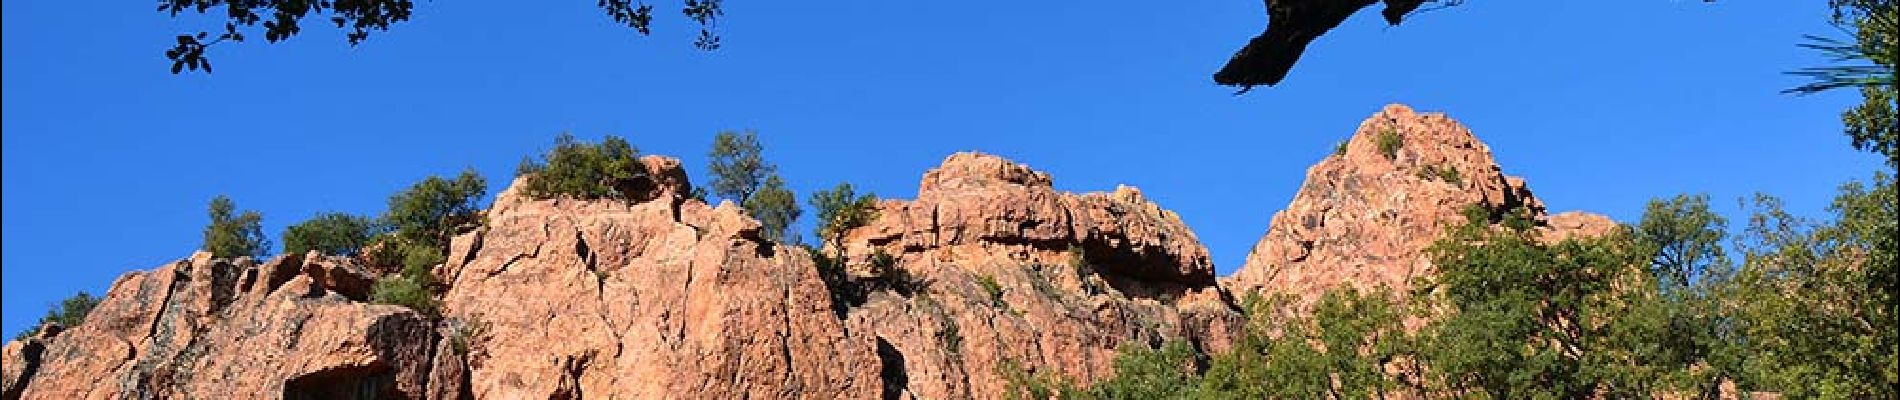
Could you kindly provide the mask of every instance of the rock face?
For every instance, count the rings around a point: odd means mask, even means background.
[[[532,200],[520,194],[521,181],[499,195],[484,229],[454,239],[448,263],[436,272],[450,287],[442,296],[448,319],[487,328],[472,338],[465,358],[469,393],[478,398],[861,398],[875,396],[880,388],[873,338],[851,335],[833,314],[825,286],[806,251],[760,240],[758,223],[730,204],[713,207],[683,198],[688,188],[676,160],[648,156],[643,161],[656,176],[675,176],[654,186],[646,201],[630,204],[612,201]]]
[[[871,275],[876,254],[887,255],[922,287],[911,293],[879,291],[848,311],[848,328],[853,334],[876,337],[884,364],[902,364],[903,382],[886,390],[923,398],[999,398],[1006,386],[1001,372],[1011,364],[1029,372],[1052,371],[1084,384],[1109,376],[1115,349],[1125,344],[1152,346],[1170,340],[1186,340],[1202,348],[1225,349],[1238,326],[1239,315],[1216,284],[1206,250],[1176,215],[1149,202],[1135,188],[1121,187],[1111,193],[1069,194],[1053,190],[1049,175],[997,157],[972,152],[953,155],[924,176],[915,201],[883,201],[873,223],[847,233],[842,245],[846,268],[856,279]]]
[[[1546,239],[1603,234],[1616,227],[1616,223],[1600,215],[1576,212],[1548,215],[1541,201],[1534,197],[1522,178],[1504,175],[1486,146],[1465,127],[1440,113],[1416,113],[1403,105],[1390,105],[1360,125],[1341,153],[1330,156],[1308,170],[1306,181],[1287,208],[1273,215],[1268,233],[1257,242],[1242,268],[1222,283],[1237,295],[1285,293],[1309,302],[1328,289],[1346,284],[1364,290],[1384,285],[1403,295],[1413,279],[1435,271],[1425,250],[1449,228],[1465,223],[1464,208],[1475,205],[1496,216],[1521,207],[1533,218]]]
[[[208,397],[312,399],[363,396],[420,398],[426,385],[425,362],[432,355],[435,334],[428,319],[401,307],[359,303],[332,290],[302,271],[337,270],[327,266],[351,261],[323,257],[283,256],[260,265],[248,259],[216,260],[201,252],[188,259],[121,277],[82,324],[51,335],[44,329],[39,337],[7,345],[7,397],[35,399],[203,398]],[[15,344],[24,350],[37,344],[45,346],[38,357],[14,358]],[[25,370],[17,379],[14,370]]]
[[[1576,213],[1548,216],[1520,179],[1504,176],[1483,145],[1452,120],[1392,105],[1362,125],[1343,153],[1315,165],[1294,203],[1273,218],[1271,229],[1236,276],[1217,281],[1207,251],[1180,218],[1126,185],[1108,192],[1079,194],[1056,191],[1051,176],[1010,160],[977,153],[957,153],[924,175],[914,200],[883,200],[874,220],[817,249],[764,240],[760,224],[731,203],[714,206],[689,198],[687,175],[674,158],[644,157],[645,178],[619,184],[626,198],[613,200],[532,199],[523,195],[521,180],[499,194],[480,227],[451,239],[446,263],[435,267],[441,315],[422,315],[401,306],[367,304],[375,280],[394,271],[367,268],[354,260],[307,253],[264,261],[212,259],[207,253],[120,278],[83,324],[73,327],[49,326],[4,348],[0,399],[214,398],[575,399],[590,398],[1005,398],[1008,374],[1056,375],[1081,385],[1109,378],[1118,349],[1182,340],[1202,352],[1225,351],[1245,324],[1232,294],[1259,291],[1310,295],[1336,285],[1399,286],[1432,269],[1421,251],[1473,203],[1491,212],[1527,208],[1550,237],[1608,232],[1615,224],[1600,216]],[[1389,158],[1379,147],[1385,131],[1401,142]]]

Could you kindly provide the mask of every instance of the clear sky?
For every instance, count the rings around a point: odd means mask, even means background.
[[[1615,2],[1475,1],[1387,28],[1371,9],[1316,42],[1282,85],[1238,97],[1210,82],[1209,74],[1265,25],[1261,0],[1032,2],[727,1],[723,49],[709,53],[690,49],[692,27],[671,11],[660,14],[654,36],[643,38],[606,20],[591,1],[502,2],[418,1],[415,19],[352,49],[321,20],[287,43],[221,45],[213,50],[216,75],[170,75],[163,54],[171,34],[214,27],[215,20],[164,18],[148,2],[23,0],[4,3],[3,195],[4,334],[25,329],[53,301],[81,290],[101,295],[118,275],[186,257],[200,242],[207,200],[221,192],[264,214],[268,234],[322,211],[378,212],[389,194],[425,176],[477,168],[499,192],[522,156],[547,148],[557,133],[624,135],[645,152],[673,155],[698,168],[715,131],[754,128],[799,196],[844,180],[889,197],[912,197],[921,174],[954,151],[981,149],[1052,172],[1060,189],[1091,192],[1129,183],[1183,217],[1211,250],[1222,274],[1230,273],[1300,186],[1305,170],[1385,103],[1400,102],[1460,119],[1490,144],[1508,174],[1523,175],[1553,210],[1584,209],[1631,221],[1651,197],[1706,191],[1720,210],[1739,213],[1736,199],[1758,191],[1784,196],[1793,212],[1819,216],[1837,184],[1877,169],[1877,158],[1848,149],[1837,115],[1857,97],[1845,92],[1798,98],[1777,92],[1800,81],[1781,72],[1822,62],[1794,45],[1802,34],[1829,33],[1824,2],[1643,0]]]

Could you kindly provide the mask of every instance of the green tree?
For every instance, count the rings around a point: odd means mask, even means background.
[[[1643,272],[1644,257],[1624,231],[1600,238],[1569,239],[1546,245],[1529,226],[1498,227],[1470,212],[1475,217],[1429,248],[1438,271],[1421,286],[1414,299],[1437,302],[1445,310],[1422,332],[1422,354],[1436,380],[1454,392],[1477,392],[1496,398],[1582,398],[1608,393],[1616,397],[1649,394],[1642,377],[1655,368],[1649,354],[1624,350],[1654,343],[1653,329],[1635,329],[1618,336],[1619,330],[1638,324],[1660,323],[1636,307],[1656,301]]]
[[[1900,82],[1896,82],[1896,65],[1900,60],[1900,21],[1900,3],[1893,0],[1829,0],[1834,13],[1832,22],[1851,36],[1852,41],[1812,35],[1800,46],[1818,51],[1837,65],[1806,68],[1790,73],[1810,78],[1810,83],[1786,91],[1791,93],[1808,94],[1843,88],[1858,88],[1862,95],[1862,102],[1842,113],[1846,133],[1855,148],[1884,155],[1890,168],[1900,169],[1900,103],[1895,103],[1900,94]]]
[[[1741,242],[1744,258],[1727,301],[1739,335],[1745,388],[1780,392],[1794,398],[1894,398],[1900,381],[1900,297],[1895,286],[1900,250],[1900,203],[1891,174],[1876,174],[1871,186],[1857,182],[1844,185],[1830,209],[1833,221],[1819,222],[1793,216],[1782,209],[1780,201],[1763,195],[1756,198],[1757,209]]]
[[[748,131],[743,132],[723,131],[716,134],[708,158],[709,170],[712,174],[711,193],[740,205],[747,204],[753,194],[759,192],[769,177],[776,175],[776,166],[765,160],[762,155],[763,146],[758,142],[756,132]]]
[[[247,256],[260,258],[268,254],[269,243],[262,231],[261,224],[262,217],[260,213],[250,210],[237,212],[235,204],[230,198],[224,195],[218,195],[211,200],[208,207],[210,221],[204,230],[202,249],[211,252],[216,258],[230,258]]]
[[[284,252],[288,254],[302,254],[314,250],[325,254],[349,256],[355,256],[366,246],[385,231],[384,226],[373,218],[338,212],[331,212],[318,215],[306,221],[287,227],[283,234]]]
[[[24,340],[30,337],[38,331],[39,327],[49,323],[56,323],[66,328],[72,328],[84,322],[87,315],[97,306],[101,299],[93,296],[86,292],[81,291],[76,294],[63,300],[57,304],[49,307],[48,311],[35,325],[16,335],[14,340]]]
[[[486,194],[486,179],[471,169],[462,171],[454,180],[431,176],[390,197],[387,210],[381,219],[399,238],[425,247],[446,249],[448,238],[467,225],[480,222],[478,201]]]
[[[529,197],[539,199],[562,197],[582,199],[598,199],[607,198],[630,199],[635,193],[634,180],[648,176],[644,165],[638,161],[638,150],[624,139],[613,135],[606,135],[599,144],[580,143],[571,134],[560,134],[555,140],[555,147],[542,156],[542,161],[527,157],[517,169],[517,174],[526,177],[525,190]]]
[[[472,170],[465,170],[453,180],[432,176],[391,197],[383,221],[395,234],[381,236],[369,258],[378,265],[400,265],[399,273],[380,278],[371,288],[371,301],[375,303],[401,305],[431,316],[436,316],[439,307],[433,296],[438,285],[432,272],[433,267],[446,261],[447,245],[453,235],[481,222],[477,202],[486,192],[485,179]]]
[[[819,222],[815,228],[815,235],[822,241],[841,247],[844,233],[852,229],[866,225],[877,217],[876,203],[878,198],[873,194],[856,194],[854,188],[848,183],[841,183],[831,189],[818,191],[812,194],[808,201],[815,211]],[[838,261],[842,261],[841,254]]]
[[[1653,255],[1651,265],[1659,283],[1663,284],[1665,292],[1686,288],[1694,277],[1702,276],[1712,266],[1726,262],[1721,242],[1725,238],[1726,219],[1710,210],[1707,195],[1679,195],[1667,200],[1656,199],[1649,202],[1635,232],[1640,240],[1649,247],[1645,250]]]
[[[1195,352],[1185,341],[1173,341],[1156,348],[1134,343],[1124,344],[1114,361],[1115,374],[1113,378],[1099,383],[1089,388],[1085,397],[1104,399],[1159,399],[1187,397],[1196,386],[1198,377],[1195,371]]]
[[[386,31],[393,25],[410,20],[414,11],[414,0],[307,1],[303,0],[161,0],[157,11],[176,18],[181,14],[222,14],[223,29],[176,35],[173,47],[164,53],[172,62],[171,71],[175,74],[188,70],[211,72],[211,65],[205,54],[209,47],[224,42],[244,42],[261,22],[265,41],[273,43],[286,40],[302,32],[302,23],[315,17],[319,24],[329,23],[344,31],[348,43],[353,46],[363,43],[372,31]],[[716,23],[723,15],[722,0],[684,0],[681,13],[700,27],[694,46],[703,50],[714,50],[720,46],[720,38],[715,32]],[[649,34],[653,15],[653,6],[638,0],[599,0],[598,5],[612,21],[629,26],[642,36]]]
[[[789,230],[790,225],[800,217],[802,212],[797,202],[796,194],[787,187],[778,175],[774,174],[766,178],[764,184],[757,192],[747,199],[744,205],[745,209],[761,222],[763,235],[768,239],[783,243],[799,244],[798,236],[793,234]]]

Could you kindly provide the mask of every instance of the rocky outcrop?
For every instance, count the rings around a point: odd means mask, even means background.
[[[420,398],[426,384],[425,365],[433,350],[433,333],[429,319],[401,307],[358,303],[319,283],[315,277],[302,273],[352,261],[323,257],[283,256],[259,265],[249,259],[215,260],[202,251],[189,259],[122,276],[83,323],[59,333],[26,341],[45,343],[38,361],[22,364],[33,371],[20,394],[29,399],[198,398],[212,396],[234,398],[333,398],[367,394],[396,398]],[[11,391],[16,383],[9,372],[8,387]],[[9,350],[9,371],[15,367]]]
[[[1290,204],[1272,217],[1270,229],[1256,244],[1243,266],[1223,283],[1237,295],[1286,293],[1310,301],[1328,289],[1347,284],[1363,291],[1383,285],[1403,295],[1415,278],[1435,271],[1425,250],[1449,228],[1465,223],[1464,209],[1475,206],[1494,216],[1521,209],[1533,218],[1546,239],[1605,234],[1616,227],[1616,223],[1600,215],[1575,212],[1547,216],[1544,204],[1533,195],[1522,178],[1504,175],[1487,147],[1465,127],[1440,113],[1417,113],[1403,105],[1390,105],[1362,123],[1341,151],[1308,169],[1306,181]]]
[[[860,398],[876,396],[880,387],[874,339],[850,334],[833,314],[826,289],[806,251],[761,240],[758,223],[730,204],[713,207],[683,197],[688,188],[676,160],[649,156],[642,160],[652,175],[677,177],[655,183],[642,202],[535,200],[522,196],[520,181],[499,195],[484,228],[454,239],[448,263],[436,272],[449,288],[442,296],[447,320],[487,327],[468,341],[466,359],[468,386],[475,398]]]
[[[1054,191],[1049,175],[991,155],[961,152],[924,176],[915,201],[883,201],[873,222],[847,234],[842,247],[848,271],[857,279],[871,279],[881,253],[923,287],[913,293],[879,291],[848,312],[851,333],[876,337],[886,359],[903,362],[906,381],[896,391],[924,398],[995,397],[1003,393],[1002,369],[1011,364],[1031,372],[1051,371],[1084,384],[1109,376],[1116,348],[1129,344],[1151,346],[1170,340],[1186,340],[1200,347],[1225,348],[1239,316],[1216,285],[1207,252],[1178,216],[1145,199],[1137,189],[1123,186],[1110,193],[1073,194]]]
[[[642,157],[643,176],[614,184],[624,196],[612,200],[533,199],[523,195],[521,180],[500,193],[479,227],[451,239],[446,262],[433,268],[441,314],[427,316],[399,306],[368,304],[373,283],[396,269],[311,253],[263,261],[213,259],[206,253],[120,278],[83,324],[61,330],[56,324],[4,347],[3,399],[236,398],[560,399],[617,398],[998,398],[1006,395],[1005,371],[1060,377],[1081,385],[1108,378],[1119,349],[1181,340],[1201,352],[1225,351],[1245,324],[1232,294],[1266,291],[1310,295],[1337,285],[1401,286],[1432,269],[1422,251],[1473,204],[1492,214],[1526,209],[1549,237],[1608,232],[1615,223],[1582,212],[1548,216],[1521,179],[1503,176],[1485,146],[1449,118],[1392,106],[1362,125],[1343,153],[1315,165],[1295,201],[1279,214],[1238,275],[1217,280],[1206,249],[1180,218],[1131,187],[1081,194],[1056,191],[1051,176],[1019,163],[980,153],[955,153],[924,175],[914,199],[881,201],[874,219],[817,250],[763,239],[759,223],[731,204],[710,205],[689,198],[687,175],[674,158]],[[1380,135],[1400,140],[1389,156],[1380,149]]]

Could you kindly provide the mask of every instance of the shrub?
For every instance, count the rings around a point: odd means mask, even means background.
[[[1343,156],[1347,151],[1350,140],[1339,140],[1335,145],[1333,154]]]
[[[581,143],[568,133],[556,137],[555,147],[538,160],[531,158],[524,159],[516,173],[526,177],[525,192],[530,198],[543,199],[562,197],[582,199],[625,198],[626,194],[619,191],[619,186],[647,173],[643,164],[638,162],[638,151],[624,139],[610,134],[597,144]]]
[[[1417,172],[1417,176],[1423,180],[1439,180],[1457,186],[1462,186],[1462,177],[1455,168],[1451,167],[1439,168],[1434,165],[1426,165]]]
[[[34,335],[40,327],[50,322],[57,323],[63,327],[70,328],[77,326],[83,322],[88,314],[98,305],[101,299],[93,296],[86,292],[82,291],[63,300],[56,305],[50,306],[46,314],[33,326],[29,327],[15,336],[15,340],[24,340]]]
[[[1403,145],[1403,140],[1400,134],[1393,128],[1387,127],[1381,131],[1377,139],[1377,146],[1380,153],[1388,159],[1395,159],[1397,152]]]
[[[319,215],[308,220],[286,228],[283,234],[284,252],[290,254],[302,254],[314,250],[331,255],[354,256],[385,230],[382,224],[372,218],[337,212],[332,212]]]
[[[487,339],[490,328],[489,324],[478,316],[453,321],[451,329],[451,333],[449,337],[451,349],[458,355],[468,355],[476,345]]]
[[[808,201],[817,213],[818,221],[815,234],[821,239],[834,242],[842,240],[842,235],[849,230],[866,225],[877,216],[876,206],[877,198],[874,194],[857,195],[850,183],[841,183],[832,189],[814,192]]]
[[[404,240],[431,247],[446,248],[448,238],[461,229],[479,221],[477,201],[486,194],[486,180],[473,170],[466,170],[452,180],[431,176],[403,191],[391,196],[388,209],[383,217],[384,223]]]
[[[377,304],[386,304],[403,306],[429,316],[435,316],[438,308],[437,302],[434,298],[432,285],[427,275],[415,276],[405,273],[380,278],[372,287],[371,294],[371,302]]]
[[[987,275],[980,275],[976,277],[976,282],[983,290],[987,295],[989,300],[993,306],[1003,306],[1006,304],[1003,298],[1003,289],[993,276]]]
[[[785,186],[784,180],[775,174],[766,178],[764,185],[744,201],[742,206],[762,224],[761,233],[767,239],[782,243],[797,243],[797,237],[788,230],[789,226],[801,216],[802,212],[797,203],[796,194]]]
[[[267,255],[269,244],[261,229],[261,214],[255,211],[248,210],[238,213],[233,201],[228,196],[220,195],[213,198],[209,204],[210,223],[204,228],[202,249],[211,252],[216,258],[229,258],[247,256],[260,258]]]

